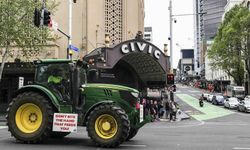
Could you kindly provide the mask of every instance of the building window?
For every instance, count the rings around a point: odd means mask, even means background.
[[[122,42],[122,7],[122,0],[105,0],[105,32],[109,33],[112,44],[114,44]]]

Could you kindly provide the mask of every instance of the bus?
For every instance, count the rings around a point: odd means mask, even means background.
[[[226,95],[230,97],[236,97],[240,99],[244,99],[245,95],[245,87],[241,86],[236,86],[228,85],[226,89],[226,93],[228,93]]]

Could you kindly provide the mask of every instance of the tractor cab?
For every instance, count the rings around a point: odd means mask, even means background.
[[[79,101],[80,94],[79,91],[80,87],[85,83],[86,83],[86,73],[87,65],[82,62],[63,59],[58,60],[48,59],[46,60],[41,60],[35,61],[36,67],[35,83],[43,86],[50,90],[59,100],[59,102],[69,104],[73,104],[78,105]]]

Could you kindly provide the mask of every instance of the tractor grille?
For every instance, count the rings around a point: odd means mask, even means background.
[[[112,97],[112,91],[108,89],[104,89],[104,92],[107,97]]]
[[[126,91],[120,91],[120,95],[122,99],[126,101],[132,106],[136,106],[137,101],[138,103],[138,98],[134,97],[130,92]]]

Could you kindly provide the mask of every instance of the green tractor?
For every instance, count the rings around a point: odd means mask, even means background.
[[[151,120],[150,116],[146,116],[143,114],[142,105],[140,105],[138,96],[139,92],[135,89],[124,86],[108,84],[88,84],[86,75],[88,64],[81,61],[62,59],[49,59],[45,60],[38,60],[34,62],[36,69],[34,84],[25,86],[21,88],[16,92],[12,101],[9,105],[8,112],[6,117],[9,130],[16,139],[25,143],[36,143],[41,142],[50,138],[61,138],[71,133],[76,131],[77,126],[85,126],[89,136],[97,146],[104,147],[116,147],[125,141],[134,137],[142,126]]]

